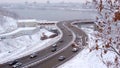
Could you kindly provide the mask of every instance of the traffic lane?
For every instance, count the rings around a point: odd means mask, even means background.
[[[69,26],[70,26],[81,31],[82,33],[82,35],[86,36],[88,39],[88,35],[81,29],[80,28],[75,26],[74,24],[73,26],[74,21],[71,21],[71,24],[69,23],[68,22]],[[76,22],[79,22],[81,20],[76,20]],[[81,23],[82,23],[82,22],[81,21]],[[76,27],[73,27],[74,26]]]
[[[39,64],[32,67],[31,68],[38,68],[41,67],[41,68],[52,68],[56,64],[57,65],[57,64],[60,64],[58,61],[56,61],[58,59],[54,56],[54,59],[46,60],[46,63]],[[67,58],[71,56],[72,54],[70,55],[69,51],[64,51],[60,53],[65,53],[66,52],[67,54],[62,54],[68,56]],[[52,64],[51,61],[55,61]],[[75,32],[78,33],[79,31]],[[59,56],[59,55],[56,55],[56,56]],[[74,31],[74,30],[73,30]],[[75,31],[76,31],[76,30]],[[66,49],[67,50],[67,49]],[[72,50],[72,49],[71,49]],[[68,53],[69,53],[69,54]],[[68,55],[69,55],[69,56]],[[63,62],[62,63],[63,63]],[[39,66],[40,65],[40,66]],[[46,66],[47,65],[47,66]]]
[[[76,34],[77,32],[77,35],[82,37],[82,41],[83,43],[82,44],[83,46],[86,45],[87,40],[85,39],[89,37],[85,34],[85,32],[81,30],[76,27],[73,27],[72,29]],[[82,33],[82,34],[81,35],[81,33]]]
[[[86,40],[88,37],[84,31],[72,25],[70,24],[72,23],[66,23],[66,24],[68,27],[69,28],[72,30],[74,31],[72,32],[76,32],[74,33],[78,36],[76,37],[81,36],[82,38],[82,43],[83,41],[82,45],[86,45],[86,41],[88,40]]]
[[[72,40],[72,36],[69,36],[70,33],[72,35],[71,31],[67,31],[69,30],[65,28],[62,24],[61,22],[59,25],[58,23],[58,27],[62,30],[63,34],[63,36],[61,40],[65,41],[66,43],[69,39],[69,42],[71,38]],[[58,44],[60,44],[59,42]]]
[[[43,62],[40,63],[34,66],[28,67],[31,68],[56,68],[56,65],[60,64],[68,60],[67,59],[68,58],[72,55],[76,53],[72,52],[72,47],[70,45],[68,48],[61,52],[55,55],[55,56],[48,59]],[[61,56],[65,56],[66,59],[63,61],[59,61],[58,58]]]
[[[56,54],[53,58],[49,58],[48,60],[45,61],[47,62],[41,63],[31,67],[32,68],[56,68],[56,66],[57,66],[63,63],[68,60],[67,58],[71,58],[70,57],[75,55],[76,54],[72,52],[72,47],[70,46],[62,52],[57,55]],[[67,59],[61,62],[60,60],[59,62],[58,60],[59,56],[65,56],[66,58]],[[76,32],[78,31],[74,32],[79,34],[81,33],[79,30],[78,32]],[[81,48],[80,50],[82,50]],[[80,32],[80,33],[78,33],[79,32]],[[53,66],[54,66],[54,67],[53,67]]]
[[[64,35],[65,37],[63,37],[65,39],[66,38],[67,40],[65,41],[62,46],[65,46],[68,45],[69,42],[71,41],[72,39],[69,39],[69,36],[66,36]],[[68,32],[70,35],[71,31],[69,31],[66,29],[66,27],[63,27],[63,25],[61,25],[62,23],[60,25],[59,27],[61,28],[62,27],[63,28],[63,34],[69,35],[67,33]],[[71,40],[69,42],[65,42],[69,40]],[[59,47],[60,49],[62,49]],[[72,38],[72,36],[71,37]],[[39,61],[39,59],[38,60]],[[35,65],[35,66],[37,66]],[[66,31],[67,31],[67,32]],[[68,38],[67,38],[68,37]],[[61,46],[61,45],[60,45]],[[62,48],[63,48],[63,47]],[[44,62],[44,61],[43,62]]]
[[[62,45],[59,43],[57,45],[59,46],[57,48],[59,49],[57,51],[59,51],[61,48],[63,48],[64,46],[68,45],[69,42],[71,41],[72,38],[72,36],[70,37],[68,36],[68,33],[70,34],[70,31],[67,30],[65,27],[63,27],[63,25],[61,25],[62,23],[59,25],[60,28],[63,28],[64,30],[62,30],[64,35],[63,36],[64,39],[63,40],[65,43],[62,43]],[[39,58],[38,61],[39,61]],[[69,32],[67,33],[67,32]],[[65,41],[64,40],[65,40]]]
[[[68,44],[70,41],[67,40],[66,41],[62,43],[62,45],[60,44],[60,45],[58,45],[57,50],[56,52],[62,49],[62,48],[64,48],[65,46],[68,45]],[[40,61],[42,58],[38,58],[39,59],[34,60],[24,65],[23,65],[23,67],[30,64],[36,62],[36,61]],[[51,48],[49,52],[50,52],[49,55],[46,56],[46,57],[44,57],[45,58],[50,55],[53,54],[53,52],[51,52]],[[54,53],[56,53],[54,52]],[[65,38],[65,37],[64,37]],[[68,38],[67,39],[68,39]],[[44,61],[43,62],[44,62]]]

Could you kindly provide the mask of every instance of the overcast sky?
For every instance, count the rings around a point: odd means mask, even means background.
[[[58,2],[64,2],[62,1],[67,2],[74,2],[79,3],[77,2],[81,3],[79,2],[85,2],[86,0],[0,0],[0,3],[8,3],[6,2],[11,3],[22,3],[26,1],[29,2],[34,2],[34,1],[42,3],[46,3],[48,1],[52,2],[50,3],[55,2],[53,3]],[[87,1],[91,1],[92,0],[88,0]]]

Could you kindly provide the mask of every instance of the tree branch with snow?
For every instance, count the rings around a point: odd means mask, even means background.
[[[115,57],[112,57],[116,60],[114,62],[110,61],[108,61],[114,65],[109,66],[111,65],[107,65],[107,61],[106,63],[107,67],[110,68],[119,68],[120,66],[120,0],[93,0],[93,2],[95,6],[95,7],[97,10],[99,15],[96,17],[96,21],[95,23],[97,27],[97,31],[98,29],[96,36],[97,37],[96,40],[96,47],[95,45],[96,50],[98,50],[102,48],[103,52],[106,53],[109,51],[109,52],[113,51],[115,54],[114,53]],[[100,41],[104,42],[101,44],[99,44]],[[119,62],[116,62],[117,61]]]

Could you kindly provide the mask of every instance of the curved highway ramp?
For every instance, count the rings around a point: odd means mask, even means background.
[[[75,21],[62,21],[60,22],[59,22],[56,24],[61,30],[63,34],[62,38],[57,42],[55,47],[52,46],[52,45],[42,50],[35,53],[36,55],[37,53],[37,56],[33,58],[30,58],[30,55],[17,59],[16,66],[14,65],[10,65],[9,63],[11,62],[8,62],[4,64],[0,64],[0,68],[55,68],[60,65],[67,61],[73,57],[83,49],[83,47],[87,45],[86,42],[87,34],[86,36],[85,32],[71,24],[71,23]],[[78,50],[74,52],[73,50],[72,52],[73,48],[77,48]],[[53,52],[52,50],[53,48]],[[18,63],[20,64],[17,64]]]

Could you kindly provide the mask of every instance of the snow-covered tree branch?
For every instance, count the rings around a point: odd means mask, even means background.
[[[119,68],[120,66],[120,0],[93,0],[93,2],[95,6],[96,10],[97,9],[99,16],[96,17],[96,21],[95,23],[97,26],[98,31],[96,32],[96,36],[100,38],[98,39],[96,39],[96,50],[103,48],[102,49],[104,53],[107,53],[109,50],[109,52],[113,51],[115,54],[114,53],[115,57],[114,58],[115,60],[113,64],[112,61],[111,62],[113,65],[110,67],[110,65],[106,67],[110,68]],[[98,42],[99,44],[99,40],[105,43],[100,44],[99,46]],[[116,62],[117,61],[119,62]]]

